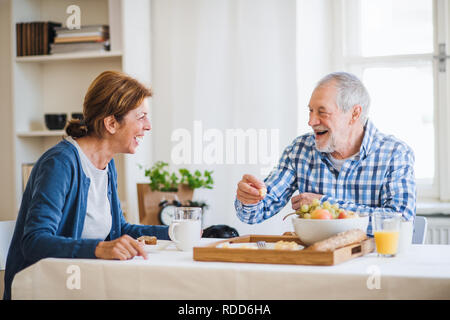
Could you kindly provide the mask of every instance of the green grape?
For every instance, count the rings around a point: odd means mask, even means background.
[[[306,213],[309,212],[310,208],[310,206],[306,204],[305,204],[301,206],[301,211],[302,213]]]
[[[316,206],[316,207],[320,205],[320,201],[317,199],[313,199],[312,204],[310,205],[315,206]]]
[[[329,201],[325,201],[322,205],[323,208],[326,209],[330,209],[331,207],[331,205]]]
[[[304,219],[311,219],[311,214],[307,213],[306,212],[303,216]]]
[[[338,203],[336,203],[331,206],[331,207],[337,211],[339,210],[339,206]]]

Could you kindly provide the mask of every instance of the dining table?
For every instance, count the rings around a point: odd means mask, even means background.
[[[375,252],[330,266],[254,263],[194,261],[192,251],[180,251],[170,242],[164,249],[148,253],[146,260],[141,255],[125,261],[115,260],[59,258],[45,258],[22,270],[15,275],[12,285],[12,299],[25,300],[33,299],[78,300],[286,300],[323,299],[365,300],[394,299],[450,299],[450,245],[412,245],[408,250],[394,257],[379,257]],[[202,238],[196,246],[205,246],[222,239]]]

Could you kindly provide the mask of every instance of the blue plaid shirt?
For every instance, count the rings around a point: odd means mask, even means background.
[[[314,134],[310,133],[298,137],[284,151],[278,165],[264,181],[267,188],[267,196],[257,204],[249,205],[243,205],[238,199],[234,200],[238,218],[242,221],[249,224],[259,223],[278,213],[287,203],[295,191],[322,194],[321,203],[328,200],[331,204],[338,203],[341,208],[370,215],[367,233],[372,234],[371,216],[375,212],[401,212],[406,219],[410,220],[415,216],[416,202],[416,187],[414,173],[414,154],[411,148],[403,142],[390,135],[380,133],[371,122],[367,121],[363,140],[358,157],[344,162],[340,171],[335,170],[327,154],[316,150]]]

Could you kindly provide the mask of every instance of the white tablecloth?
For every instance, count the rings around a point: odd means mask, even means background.
[[[450,299],[450,245],[414,245],[408,253],[392,258],[380,258],[374,253],[334,266],[312,266],[209,262],[194,261],[191,253],[177,251],[172,244],[166,250],[148,255],[148,260],[138,257],[128,261],[115,261],[88,259],[44,259],[18,273],[14,279],[12,289],[12,299],[200,299],[204,300],[263,299]],[[202,239],[202,245],[218,239]]]

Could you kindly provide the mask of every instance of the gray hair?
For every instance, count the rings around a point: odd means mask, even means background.
[[[361,121],[364,125],[367,119],[370,103],[370,97],[364,85],[355,75],[344,72],[335,72],[327,75],[320,80],[317,85],[316,88],[327,85],[332,81],[335,81],[335,85],[337,89],[336,102],[337,106],[343,111],[346,112],[351,109],[355,105],[361,105],[362,109],[361,116]]]

